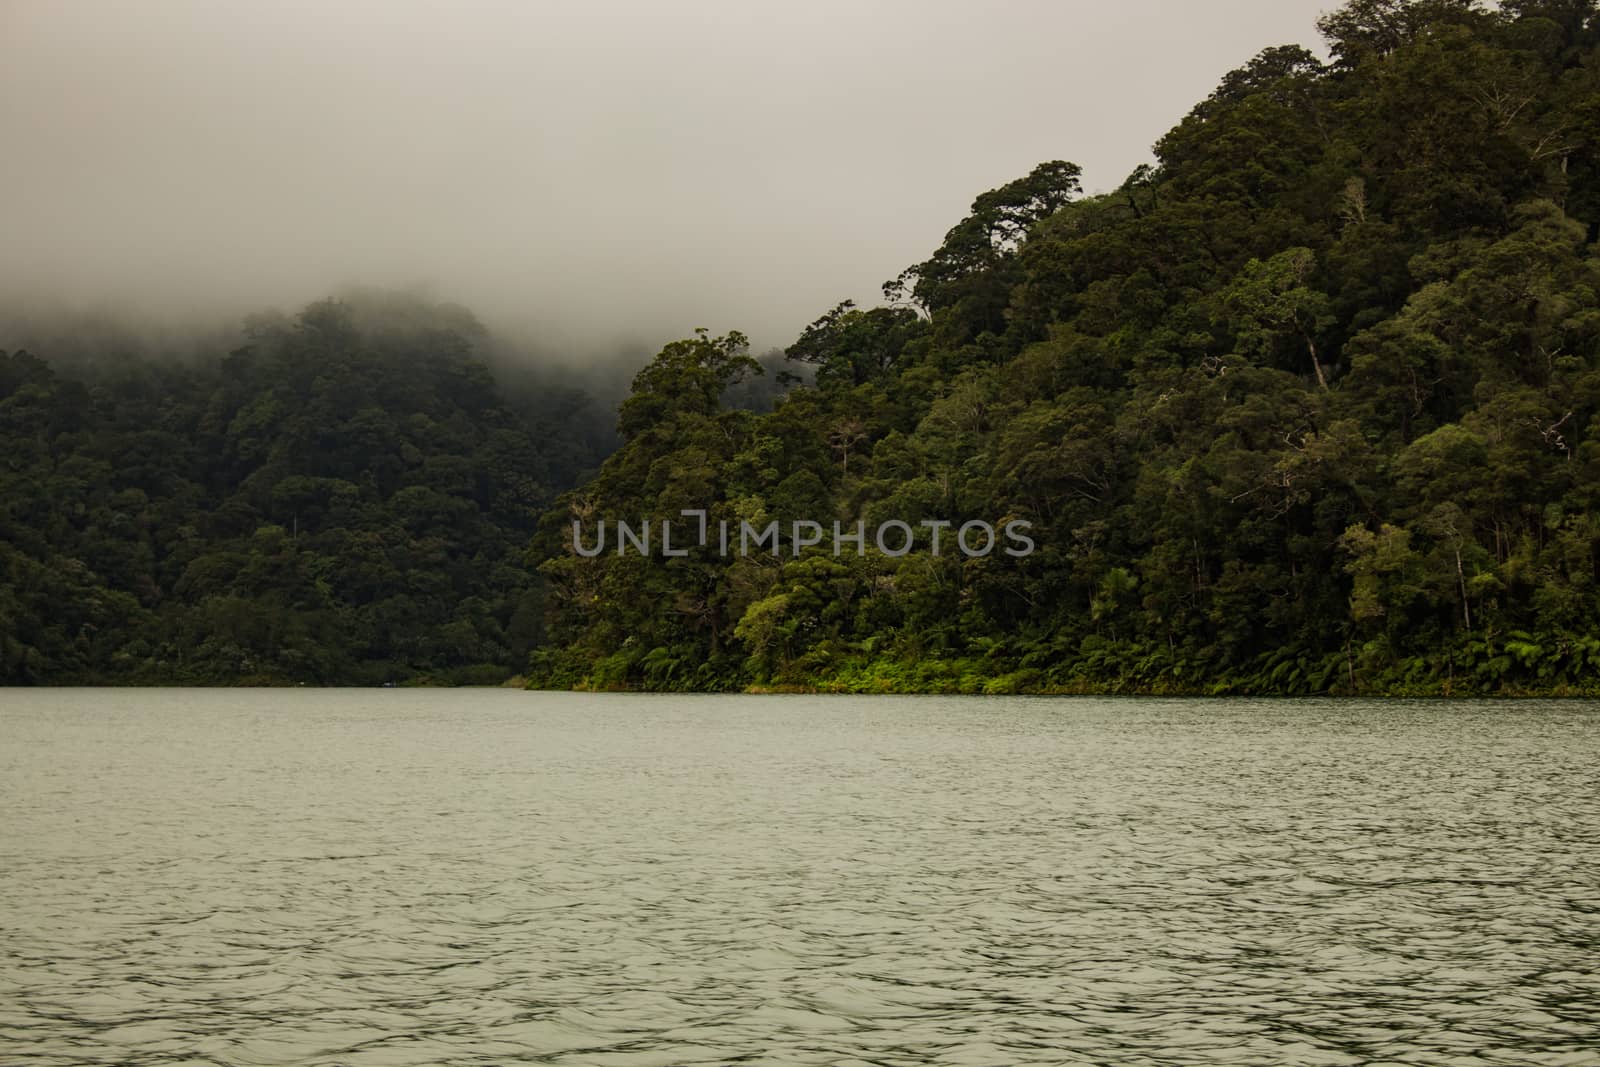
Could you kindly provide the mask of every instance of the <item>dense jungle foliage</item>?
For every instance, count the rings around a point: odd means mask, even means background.
[[[482,329],[460,309],[391,301],[372,307],[327,300],[289,322],[265,317],[248,325],[249,343],[221,360],[193,362],[83,357],[59,369],[26,352],[0,355],[0,679],[7,682],[326,683],[376,684],[414,680],[500,682],[540,640],[544,603],[522,556],[539,510],[597,460],[579,397],[546,387],[513,405],[469,348]]]
[[[1321,20],[1332,62],[1296,46],[1269,49],[1235,72],[1156,144],[1156,158],[1111,195],[1081,196],[1078,167],[1057,160],[979,197],[931,256],[886,285],[884,307],[839,306],[817,320],[787,352],[816,375],[764,416],[718,404],[719,391],[749,371],[736,333],[670,345],[638,379],[622,410],[623,447],[544,520],[534,554],[549,582],[549,642],[532,656],[532,684],[606,688],[1307,693],[1600,691],[1600,514],[1600,22],[1591,0],[1356,0]],[[783,520],[1030,520],[1039,550],[1025,558],[818,548],[726,558],[710,551],[672,560],[573,553],[571,520],[666,518],[706,506],[713,522]]]
[[[1354,0],[1321,20],[1330,62],[1298,46],[1272,47],[1223,79],[1114,193],[1085,197],[1076,165],[1056,160],[977,198],[930,256],[885,285],[882,307],[836,306],[786,350],[802,384],[759,369],[739,333],[670,343],[635,379],[611,441],[594,433],[579,397],[544,384],[510,391],[473,357],[476,325],[451,308],[364,317],[333,301],[253,327],[249,343],[219,362],[125,361],[66,367],[21,353],[0,358],[0,681],[494,682],[521,671],[532,686],[663,689],[810,688],[841,691],[1321,693],[1600,692],[1600,258],[1600,9],[1594,0]],[[717,522],[1029,521],[1037,551],[1022,557],[915,550],[900,558],[831,544],[744,555],[577,555],[572,522],[663,520],[702,507]]]

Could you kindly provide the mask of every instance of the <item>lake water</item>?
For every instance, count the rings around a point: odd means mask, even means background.
[[[1600,711],[1595,704],[554,695],[504,691],[0,691],[0,1061],[45,1064],[952,1064],[1600,1064]]]

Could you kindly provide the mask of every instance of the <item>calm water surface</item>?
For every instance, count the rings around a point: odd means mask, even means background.
[[[505,691],[0,691],[0,1062],[39,1064],[965,1064],[1600,1064],[1600,712],[1595,705],[547,695]]]

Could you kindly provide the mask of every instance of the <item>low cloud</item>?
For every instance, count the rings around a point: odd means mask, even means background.
[[[652,347],[700,326],[747,331],[758,348],[784,344],[839,299],[875,300],[879,283],[928,253],[976,195],[1054,157],[1082,163],[1089,190],[1112,188],[1223,74],[1270,44],[1314,42],[1313,22],[1327,0],[1218,0],[1204,5],[1148,0],[1094,6],[1053,2],[929,3],[888,0],[794,4],[606,2],[596,3],[165,2],[132,4],[12,0],[0,8],[0,248],[0,300],[11,306],[117,306],[157,320],[216,321],[265,307],[293,308],[345,285],[416,286],[471,307],[492,327],[539,338],[542,351],[580,354]]]

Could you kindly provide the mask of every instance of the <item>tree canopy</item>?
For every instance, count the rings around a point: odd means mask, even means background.
[[[0,679],[7,682],[374,683],[415,679],[499,681],[518,670],[543,633],[542,588],[522,557],[540,511],[594,461],[575,396],[552,389],[544,406],[511,404],[471,348],[481,329],[462,309],[392,300],[373,307],[324,300],[291,319],[263,317],[251,322],[249,343],[220,360],[194,362],[110,358],[69,374],[26,352],[0,354]]]
[[[1155,144],[1155,158],[1109,194],[1084,196],[1077,165],[1055,159],[978,197],[932,252],[884,286],[884,307],[837,302],[785,350],[799,386],[735,331],[667,343],[620,404],[616,450],[601,457],[573,393],[547,388],[515,401],[475,355],[480,330],[462,309],[392,308],[364,318],[333,302],[255,324],[249,344],[214,363],[143,361],[80,372],[22,352],[0,357],[0,674],[9,681],[491,681],[521,670],[538,686],[702,690],[789,687],[860,691],[1273,693],[1600,693],[1600,11],[1593,0],[1352,0],[1320,21],[1333,61],[1292,44],[1268,49],[1230,74]],[[679,522],[687,552],[579,554],[573,531],[613,522]],[[1034,552],[972,554],[947,550],[962,527],[1026,523]],[[910,552],[800,535],[795,520],[846,533],[902,522],[915,538]],[[717,552],[719,530],[773,530],[770,552]]]
[[[1243,693],[1600,691],[1600,528],[1593,502],[1600,476],[1600,183],[1596,176],[1600,19],[1589,0],[1532,0],[1491,7],[1468,0],[1354,0],[1321,20],[1332,64],[1293,44],[1269,49],[1233,72],[1156,146],[1157,159],[1109,195],[1083,197],[1076,165],[1056,160],[978,197],[930,256],[885,285],[885,308],[841,303],[809,326],[787,353],[817,374],[762,417],[698,406],[667,435],[624,445],[595,479],[560,500],[535,545],[551,580],[550,643],[534,654],[538,684],[659,688],[795,687],[869,690],[1239,692]],[[1029,520],[1039,549],[1026,557],[933,555],[928,527],[906,557],[818,546],[747,558],[575,559],[557,534],[574,514],[670,517],[694,500],[717,518],[886,522]]]

